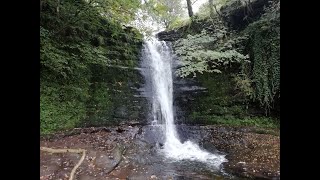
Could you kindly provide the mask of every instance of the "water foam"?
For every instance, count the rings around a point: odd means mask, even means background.
[[[182,143],[179,139],[174,122],[173,107],[173,91],[172,68],[172,57],[171,50],[167,44],[163,41],[158,41],[155,37],[145,42],[144,49],[144,55],[143,59],[148,66],[149,64],[152,86],[152,96],[153,112],[154,122],[164,125],[163,128],[165,138],[165,142],[162,151],[166,157],[176,160],[185,160],[183,159],[198,161],[218,167],[223,163],[227,161],[224,155],[213,154],[206,151],[202,149],[196,144],[190,141]],[[162,116],[157,116],[157,113]]]

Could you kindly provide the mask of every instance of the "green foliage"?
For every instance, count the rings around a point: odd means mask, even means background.
[[[117,22],[117,23],[126,24],[135,19],[137,10],[139,9],[141,5],[141,1],[139,0],[86,0],[87,4],[88,4],[95,8],[102,16],[110,21]]]
[[[247,74],[237,74],[239,75],[235,75],[233,80],[235,81],[236,85],[236,89],[240,90],[240,95],[241,93],[243,97],[247,97],[252,98],[254,94],[254,90],[252,86],[252,81],[248,76]]]
[[[181,18],[179,17],[177,18],[170,23],[167,29],[170,30],[177,29],[183,27],[184,27],[191,24],[191,20],[188,18]]]
[[[203,114],[201,115],[208,116],[214,115],[217,116],[231,116],[239,118],[242,118],[248,115],[246,105],[244,99],[235,95],[233,89],[235,85],[232,79],[232,74],[229,69],[227,72],[219,74],[217,73],[207,73],[201,74],[197,76],[197,80],[200,84],[201,87],[207,88],[207,91],[198,95],[191,103],[187,105],[190,110],[186,115],[188,117],[194,113]]]
[[[202,19],[208,18],[210,15],[210,9],[209,4],[210,3],[206,2],[200,6],[198,12],[195,14]]]
[[[109,120],[112,114],[113,104],[113,100],[111,97],[110,87],[114,82],[107,83],[107,78],[102,74],[107,74],[110,70],[109,66],[115,66],[115,65],[132,67],[137,64],[139,50],[141,45],[142,37],[137,30],[129,27],[125,27],[119,24],[117,19],[112,19],[113,15],[106,18],[101,13],[102,7],[109,7],[113,6],[108,13],[116,13],[121,11],[116,6],[120,5],[125,6],[122,10],[132,9],[131,4],[125,4],[130,0],[114,1],[105,1],[91,0],[85,1],[61,0],[59,5],[54,0],[41,1],[40,28],[40,94],[41,98],[40,103],[40,118],[41,126],[40,130],[42,134],[52,133],[58,130],[67,129],[83,124],[83,121],[94,116],[103,125],[102,119]],[[98,72],[96,67],[101,67]],[[133,0],[130,3],[138,2]]]
[[[41,92],[40,101],[40,130],[41,134],[48,134],[56,131],[65,129],[72,128],[82,119],[86,117],[85,107],[84,103],[75,99],[72,100],[72,97],[66,96],[67,92],[60,92],[64,88],[46,86],[45,89]],[[69,100],[65,100],[66,97]]]
[[[215,73],[208,73],[200,74],[197,78],[201,86],[207,88],[207,92],[203,94],[196,97],[189,106],[191,106],[187,108],[190,109],[190,114],[188,111],[187,118],[185,123],[196,124],[217,124],[233,126],[249,126],[267,128],[279,128],[279,121],[270,117],[260,116],[255,115],[261,113],[253,108],[248,106],[246,96],[240,96],[234,89],[236,82],[232,80],[234,79],[233,71],[237,71],[239,69],[235,68],[232,72],[230,68],[224,73],[219,74]]]
[[[208,14],[207,17],[195,16],[194,20],[188,27],[191,29],[184,32],[189,34],[183,39],[180,39],[175,46],[176,52],[182,62],[182,67],[176,73],[182,77],[186,77],[190,75],[196,76],[196,73],[213,72],[220,73],[232,64],[239,65],[240,69],[234,77],[235,87],[234,87],[238,97],[246,99],[247,103],[257,100],[267,113],[274,108],[274,102],[280,100],[280,1],[273,1],[271,5],[266,10],[259,20],[251,24],[242,32],[231,32],[215,17],[210,18]],[[202,30],[201,34],[196,32]],[[203,31],[207,28],[207,32]]]
[[[227,32],[225,28],[217,29],[216,32],[212,34],[207,33],[204,29],[200,34],[192,35],[187,35],[187,38],[178,40],[175,46],[176,53],[179,57],[183,66],[175,72],[182,77],[188,77],[191,73],[195,77],[197,72],[202,74],[204,72],[210,72],[221,73],[221,67],[229,66],[234,63],[238,63],[246,60],[249,57],[238,52],[234,45],[238,43],[246,37],[239,37],[232,39],[227,39],[226,34]]]
[[[166,28],[170,26],[176,19],[181,18],[184,12],[184,10],[181,6],[181,1],[177,0],[174,1],[170,0],[156,0],[158,1],[153,1],[154,5],[154,7],[153,9],[157,18],[160,22],[163,22]],[[150,0],[149,1],[150,3]]]
[[[145,0],[140,7],[136,17],[136,20],[132,22],[133,26],[138,28],[146,37],[148,37],[164,28],[168,28],[169,27],[175,22],[182,17],[184,10],[181,6],[181,2],[176,0],[172,1],[173,0]]]
[[[246,33],[250,36],[249,43],[249,53],[251,54],[250,59],[252,63],[252,68],[244,65],[242,69],[245,76],[250,78],[250,89],[254,89],[254,93],[247,94],[255,100],[259,101],[262,107],[264,107],[267,113],[274,103],[275,99],[280,98],[280,2],[275,1],[272,6],[267,9],[265,13],[260,20],[249,25],[243,32]],[[247,87],[243,87],[239,88],[245,91],[249,91]]]
[[[103,82],[99,83],[95,82],[97,83],[93,83],[91,89],[90,87],[91,92],[90,93],[91,97],[89,102],[87,103],[88,109],[88,113],[95,114],[96,114],[101,111],[108,111],[108,108],[110,108],[112,102],[110,100],[110,95],[108,91],[109,89],[108,84]]]
[[[217,16],[210,17],[208,7],[202,7],[207,9],[205,15],[198,14],[194,16],[193,21],[181,27],[177,25],[176,31],[182,34],[182,38],[174,43],[174,49],[178,56],[182,62],[182,66],[176,73],[182,77],[191,77],[194,75],[201,86],[207,88],[208,92],[203,96],[198,97],[189,105],[192,112],[203,116],[204,122],[209,124],[211,116],[215,119],[219,117],[226,117],[240,121],[247,116],[263,115],[265,109],[265,116],[278,116],[280,97],[280,1],[273,1],[273,3],[256,22],[252,23],[242,32],[233,32],[226,28]],[[200,117],[194,121],[202,122]]]
[[[215,16],[219,16],[219,14],[218,14],[221,7],[225,5],[226,3],[230,1],[231,0],[213,0],[213,7],[209,7],[211,6],[210,5],[208,1],[202,4],[199,8],[198,12],[195,14],[201,19],[205,19]],[[211,15],[210,14],[210,8],[212,8],[213,11]]]
[[[96,125],[107,124],[112,119],[113,105],[113,101],[111,92],[110,85],[104,82],[93,82],[91,85],[89,92],[90,94],[90,98],[86,103],[86,108],[87,118],[83,119],[81,119],[81,125],[91,125],[89,126]]]
[[[278,33],[271,33],[265,36],[258,34],[254,37],[253,51],[254,55],[253,79],[255,83],[256,91],[255,98],[259,100],[262,106],[269,108],[273,102],[275,96],[280,90],[280,62],[279,45],[279,41],[273,37],[276,37]],[[269,37],[271,39],[265,39]]]
[[[275,119],[270,118],[266,117],[250,117],[240,118],[236,118],[232,116],[226,116],[208,115],[204,115],[197,113],[193,113],[192,117],[194,121],[202,122],[206,124],[216,124],[220,125],[237,126],[248,126],[264,128],[279,128],[280,126],[279,122]]]

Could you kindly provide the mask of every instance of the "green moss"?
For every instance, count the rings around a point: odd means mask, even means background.
[[[67,1],[61,5],[60,16],[56,14],[54,1],[50,1],[43,2],[43,8],[41,12],[40,31],[40,80],[41,84],[40,88],[41,94],[40,107],[40,112],[41,134],[46,134],[61,130],[87,125],[103,125],[112,122],[114,115],[120,103],[128,105],[128,101],[120,100],[124,97],[132,97],[133,95],[129,88],[129,80],[136,82],[138,72],[132,72],[122,69],[109,67],[117,65],[130,68],[137,67],[140,48],[142,44],[142,35],[134,28],[124,28],[121,24],[101,16],[97,9],[93,8],[82,1],[77,2],[71,1]],[[85,14],[78,11],[82,8],[85,9]],[[76,11],[79,13],[75,16]]]
[[[75,127],[76,124],[79,123],[82,118],[85,118],[86,114],[85,103],[75,100],[64,100],[62,101],[55,97],[61,95],[58,88],[54,88],[51,92],[53,94],[41,94],[40,101],[40,130],[41,134],[49,134],[59,130],[69,129]]]
[[[242,71],[246,76],[250,77],[252,81],[253,93],[252,99],[260,103],[261,107],[263,107],[268,114],[271,110],[275,110],[279,107],[274,106],[280,101],[280,9],[276,9],[281,6],[274,6],[275,4],[267,9],[267,12],[259,20],[249,25],[240,35],[246,34],[250,37],[248,42],[246,51],[250,54],[251,66],[244,66]],[[273,3],[279,3],[278,1]]]
[[[250,111],[252,107],[248,106],[247,101],[244,96],[238,96],[235,87],[232,74],[232,69],[228,69],[228,73],[216,74],[205,73],[201,75],[197,76],[197,78],[201,84],[202,87],[206,87],[208,92],[202,95],[197,97],[190,105],[192,110],[187,116],[185,123],[196,124],[220,124],[234,126],[249,126],[267,128],[275,128],[279,127],[279,122],[271,118],[263,116],[258,116],[251,114],[253,112]]]
[[[244,103],[244,99],[238,98],[240,97],[235,96],[234,82],[232,81],[232,77],[230,73],[214,74],[209,73],[205,73],[197,77],[197,78],[201,84],[201,86],[207,88],[207,93],[197,97],[193,103],[192,101],[192,110],[197,113],[201,113],[205,115],[219,115],[221,116],[226,115],[230,115],[238,117],[242,117],[247,115],[246,108],[246,104]]]
[[[194,121],[194,123],[203,124],[216,124],[220,125],[237,126],[244,126],[264,128],[279,128],[280,126],[279,122],[278,120],[267,117],[251,117],[237,118],[233,116],[229,115],[222,116],[212,115],[203,115],[199,113],[194,113],[191,120],[189,121]]]

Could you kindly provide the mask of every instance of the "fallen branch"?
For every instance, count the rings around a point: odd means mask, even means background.
[[[74,175],[77,169],[82,163],[86,155],[86,150],[84,149],[55,149],[44,147],[40,147],[40,150],[51,153],[65,153],[69,152],[74,153],[82,153],[82,156],[80,160],[79,161],[72,170],[70,174],[70,176],[69,180],[73,180],[74,179]]]

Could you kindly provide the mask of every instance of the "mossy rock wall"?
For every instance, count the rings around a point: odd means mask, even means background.
[[[205,73],[193,78],[177,79],[175,85],[175,99],[174,99],[176,111],[177,119],[177,123],[198,124],[210,124],[210,122],[216,118],[224,117],[227,118],[243,118],[249,115],[249,108],[244,98],[238,95],[234,88],[235,87],[233,79],[231,73],[214,74],[210,73]],[[179,81],[190,82],[188,83],[179,83]]]
[[[40,134],[49,134],[58,131],[77,127],[115,125],[122,122],[135,121],[145,121],[144,113],[146,108],[141,107],[146,105],[145,99],[139,96],[139,86],[143,83],[143,79],[138,69],[140,52],[142,45],[142,35],[135,29],[131,27],[126,27],[115,21],[102,17],[99,11],[95,8],[89,5],[84,1],[64,1],[58,16],[55,10],[57,8],[54,0],[43,1],[40,17]],[[86,11],[75,15],[82,8]]]
[[[218,121],[235,120],[251,118],[271,118],[279,119],[280,111],[280,89],[279,85],[280,59],[279,53],[280,49],[279,41],[280,19],[280,12],[275,11],[270,18],[265,7],[277,7],[264,0],[254,0],[246,4],[237,0],[231,1],[221,8],[222,22],[233,32],[238,36],[249,35],[249,40],[243,42],[245,47],[243,54],[250,54],[250,64],[245,66],[237,67],[232,67],[223,69],[221,74],[211,73],[197,74],[198,77],[176,78],[174,82],[175,97],[174,106],[175,104],[176,121],[180,123],[205,124],[214,123]],[[158,38],[173,44],[181,38],[185,38],[189,34],[199,34],[202,30],[211,31],[214,29],[213,20],[209,18],[203,19],[198,19],[195,17],[192,23],[182,27],[172,30],[158,33]],[[240,89],[236,89],[235,75],[245,73],[251,78],[251,86],[253,93],[249,95],[242,93]],[[268,101],[263,104],[261,100],[266,98],[264,97],[268,97]],[[274,4],[280,1],[274,0]],[[274,96],[273,92],[276,92],[275,97]]]

